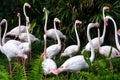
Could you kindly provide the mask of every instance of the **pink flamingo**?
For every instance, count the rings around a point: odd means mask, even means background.
[[[99,44],[98,45],[99,45],[99,49],[98,49],[100,53],[101,54],[105,56],[108,57],[110,53],[111,48],[112,49],[112,51],[110,56],[110,66],[112,68],[114,67],[112,66],[111,58],[120,57],[120,52],[115,48],[113,47],[108,45],[105,46],[100,46],[100,41],[99,41]],[[115,39],[116,41],[115,42],[116,42],[116,45],[118,45],[117,43],[118,43],[118,39],[117,38],[118,36],[117,36],[117,27],[116,27],[116,24],[112,17],[108,16],[105,17],[105,20],[106,22],[105,23],[106,23],[106,27],[108,22],[107,22],[109,18],[111,20],[113,21],[114,27],[115,28]],[[98,35],[100,35],[100,32],[98,31]],[[98,38],[100,38],[99,36]],[[100,40],[100,39],[99,39]],[[117,48],[118,48],[118,47]]]
[[[44,59],[42,63],[43,71],[44,69],[44,75],[50,75],[51,73],[55,73],[54,72],[57,68],[57,66],[55,62],[51,59],[47,58],[46,60],[46,34],[44,34]]]
[[[74,56],[66,60],[54,73],[57,75],[62,72],[67,72],[65,71],[70,72],[75,72],[85,68],[89,68],[89,66],[85,59],[84,60],[84,56],[82,55],[76,55],[78,56]],[[90,59],[90,62],[94,62],[93,61],[95,57],[95,55],[92,40],[91,42],[90,34],[89,33],[91,28],[96,27],[98,27],[98,23],[89,23],[88,27],[87,28],[87,36],[89,41],[91,45],[91,55],[89,59]]]
[[[26,31],[25,26],[23,25],[22,24],[20,30],[19,30],[19,26],[16,27],[11,30],[12,31],[7,32],[6,36],[7,35],[15,36],[15,40],[19,35],[19,31],[24,32]],[[23,7],[23,11],[26,18],[26,22],[29,22],[29,18],[26,14],[25,7],[30,7],[28,8],[32,7],[29,5],[31,4],[25,3]],[[19,21],[20,21],[20,20],[19,19]]]
[[[26,60],[27,59],[27,55],[23,54],[19,47],[16,45],[12,43],[7,43],[7,42],[3,45],[2,46],[0,41],[0,48],[1,52],[7,56],[9,63],[10,71],[10,75],[12,78],[12,72],[11,59],[14,57],[21,57],[25,59]],[[7,21],[8,20],[4,19],[0,22],[0,26],[4,23],[6,23],[6,26],[5,31],[3,37],[3,41],[4,39],[6,34],[7,26]],[[24,62],[23,66],[25,64],[25,60]],[[0,40],[1,40],[1,39],[0,38]]]
[[[74,55],[79,51],[80,45],[80,40],[77,32],[76,25],[78,24],[82,24],[82,22],[78,20],[76,20],[74,25],[76,37],[77,37],[77,45],[71,45],[66,48],[63,52],[62,54],[61,52],[61,57],[66,56],[72,57]]]
[[[100,38],[100,44],[103,44],[106,31],[105,20],[104,22],[104,27],[102,36]],[[92,42],[95,42],[93,44],[93,48],[96,49],[98,49],[98,37],[97,37],[93,39],[92,38]],[[110,8],[108,6],[104,6],[106,7],[103,7],[102,15],[103,13],[103,20],[105,17],[105,10],[109,10]],[[85,51],[83,50],[90,51],[90,44],[89,41],[85,47],[86,48],[82,50],[82,53]]]
[[[54,18],[54,25],[55,33],[57,37],[57,42],[59,43],[49,46],[46,51],[46,58],[53,58],[54,57],[55,59],[55,55],[56,55],[60,52],[61,48],[61,41],[57,33],[56,24],[56,22],[60,23],[60,20],[58,18]]]

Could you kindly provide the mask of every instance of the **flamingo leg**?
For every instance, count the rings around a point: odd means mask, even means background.
[[[62,53],[63,53],[66,46],[67,45],[63,42],[62,41],[63,46]]]
[[[60,55],[60,61],[62,61],[62,57]]]
[[[10,71],[10,76],[12,79],[12,68],[11,61],[9,61],[9,65]]]
[[[31,58],[32,58],[31,54],[32,56],[32,51],[30,50],[28,54],[29,54],[30,57],[30,63],[32,59]]]
[[[110,60],[110,68],[113,69],[113,65],[111,59]]]
[[[67,72],[66,76],[67,80],[70,80],[68,79],[69,75],[69,72]]]

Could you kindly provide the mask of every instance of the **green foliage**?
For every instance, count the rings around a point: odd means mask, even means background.
[[[11,80],[61,80],[66,80],[66,72],[62,73],[57,76],[53,75],[48,76],[44,76],[43,71],[41,65],[42,60],[40,59],[39,58],[41,54],[43,51],[43,37],[44,29],[43,31],[45,18],[44,16],[43,9],[45,6],[49,12],[48,23],[47,29],[52,28],[53,28],[53,21],[54,17],[58,17],[62,22],[60,26],[56,28],[60,30],[67,36],[67,40],[65,42],[67,46],[71,45],[72,44],[76,44],[76,39],[73,25],[75,20],[77,19],[82,21],[82,26],[78,26],[77,28],[81,41],[81,45],[83,45],[79,48],[82,49],[84,45],[85,45],[87,41],[86,34],[86,30],[88,23],[93,22],[99,22],[100,26],[100,29],[103,30],[103,23],[102,10],[104,6],[110,6],[110,10],[106,11],[106,15],[109,15],[113,17],[117,23],[119,29],[120,23],[120,1],[118,0],[1,0],[0,5],[1,5],[0,10],[0,20],[4,19],[5,17],[8,21],[8,31],[15,27],[17,24],[18,26],[17,13],[20,12],[21,14],[22,24],[25,24],[25,18],[23,14],[23,4],[26,2],[30,3],[31,7],[30,9],[26,8],[27,14],[30,18],[30,23],[31,25],[30,30],[32,34],[33,34],[41,40],[39,43],[32,43],[32,61],[30,62],[28,57],[26,68],[23,68],[21,60],[20,63],[16,63],[13,59],[12,63],[13,71],[13,75]],[[73,79],[80,80],[120,80],[119,75],[120,77],[120,62],[120,58],[111,59],[113,64],[113,69],[110,69],[110,65],[109,63],[110,59],[106,58],[98,53],[97,51],[96,53],[96,57],[94,62],[92,63],[90,62],[89,57],[90,54],[88,52],[84,52],[84,57],[86,61],[89,65],[90,66],[89,71],[87,70],[81,70],[77,77],[75,73],[70,73],[69,76],[69,80],[75,80]],[[0,53],[0,80],[10,80],[8,63],[7,60],[6,56],[3,55],[5,54]],[[105,41],[105,45],[110,40],[111,36],[111,34],[109,37],[109,33],[113,33],[113,29],[112,29],[108,27],[107,32],[108,37]],[[66,58],[62,59],[65,60],[62,62],[59,61],[59,56],[61,55],[57,55],[57,59],[56,62],[58,67],[68,58]],[[96,36],[96,31],[92,30],[91,36],[94,37]],[[48,41],[47,45],[49,45],[53,43],[54,42]],[[110,21],[110,26],[112,26],[111,22]],[[111,56],[111,50],[110,52],[109,56],[110,54]]]

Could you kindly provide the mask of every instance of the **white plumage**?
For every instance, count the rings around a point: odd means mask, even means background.
[[[80,45],[80,40],[77,32],[76,25],[78,24],[82,24],[82,22],[78,20],[76,20],[74,25],[76,37],[77,39],[77,45],[71,45],[66,48],[63,52],[62,54],[61,52],[61,57],[66,56],[72,57],[74,55],[79,51]]]

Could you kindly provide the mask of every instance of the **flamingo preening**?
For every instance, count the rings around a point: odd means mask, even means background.
[[[89,66],[85,59],[84,60],[84,56],[82,55],[76,55],[78,56],[74,56],[65,61],[54,73],[57,75],[62,72],[75,72],[85,68],[89,68]],[[92,41],[91,40],[89,32],[91,28],[96,27],[98,27],[98,23],[90,23],[87,28],[87,36],[89,41],[91,45],[91,55],[89,59],[90,59],[90,62],[94,62],[93,61],[95,57],[95,55]]]
[[[19,47],[15,44],[8,42],[7,42],[3,45],[2,46],[0,41],[0,48],[1,52],[7,56],[9,62],[10,72],[10,76],[12,76],[12,70],[11,59],[14,57],[21,57],[25,59],[26,60],[27,59],[27,55],[25,54],[23,54],[23,53]],[[4,19],[0,22],[0,26],[4,23],[6,23],[6,26],[4,34],[2,39],[5,40],[4,39],[6,34],[7,28],[7,21],[8,20]],[[1,33],[0,32],[0,34],[1,34]],[[0,37],[1,38],[1,35]],[[24,62],[25,62],[25,61],[24,60]],[[1,39],[0,39],[0,40],[1,40]]]
[[[103,7],[102,16],[103,14],[104,26],[103,33],[101,37],[100,38],[100,45],[103,44],[105,36],[106,31],[106,27],[105,23],[106,25],[105,21],[104,17],[105,19],[105,10],[109,10],[110,8],[108,6],[104,6],[106,7]],[[93,48],[96,49],[98,49],[98,40],[99,42],[98,37],[97,37],[93,39],[92,38],[92,42],[95,42],[93,44]],[[86,48],[82,50],[82,53],[85,51],[83,50],[90,51],[90,44],[89,41],[85,47]]]
[[[57,68],[57,66],[55,62],[51,59],[50,58],[46,58],[46,34],[44,34],[44,59],[42,63],[42,66],[44,71],[44,75],[50,75],[51,73],[55,73],[54,72]]]
[[[76,20],[74,26],[76,36],[77,40],[77,45],[71,45],[66,48],[63,52],[62,54],[61,52],[61,57],[66,56],[72,57],[74,55],[79,51],[80,45],[80,40],[77,32],[76,25],[78,24],[82,24],[82,22],[78,20]]]

